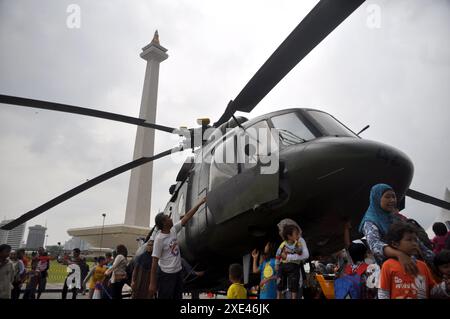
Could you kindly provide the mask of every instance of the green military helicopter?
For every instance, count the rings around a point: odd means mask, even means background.
[[[449,203],[408,188],[413,178],[413,164],[406,154],[390,146],[360,138],[360,133],[355,133],[331,115],[320,110],[305,108],[280,110],[251,119],[234,115],[237,111],[249,113],[279,82],[292,69],[330,33],[364,2],[363,0],[321,0],[281,44],[235,98],[229,102],[222,116],[211,126],[208,119],[200,119],[198,128],[178,129],[146,122],[142,119],[69,105],[10,96],[0,95],[0,103],[32,107],[78,114],[133,124],[183,136],[180,145],[156,155],[135,160],[94,178],[26,213],[1,229],[11,229],[86,190],[117,175],[149,162],[191,148],[194,154],[186,160],[169,190],[171,197],[164,211],[176,221],[201,198],[207,196],[207,202],[199,210],[179,234],[179,244],[184,258],[198,269],[208,269],[205,276],[191,283],[190,288],[208,288],[220,284],[226,273],[226,266],[248,254],[250,250],[269,239],[278,238],[277,222],[285,218],[290,218],[300,223],[311,254],[328,254],[343,248],[342,219],[349,219],[357,225],[368,205],[370,186],[381,182],[391,184],[400,199],[400,209],[404,207],[405,195],[450,210]]]

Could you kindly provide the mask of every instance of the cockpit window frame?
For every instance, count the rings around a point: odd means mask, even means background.
[[[301,110],[303,114],[308,120],[312,125],[316,127],[316,130],[320,130],[320,135],[323,136],[337,136],[335,135],[330,135],[324,127],[316,120],[315,120],[313,116],[309,114],[310,111],[319,112],[323,113],[331,117],[337,122],[353,134],[355,135],[353,136],[344,136],[347,137],[351,137],[358,138],[359,136],[352,130],[344,124],[331,114],[321,110],[313,109],[303,109],[305,110]]]
[[[297,109],[293,110],[290,110],[282,113],[276,114],[266,119],[268,122],[271,129],[277,129],[272,121],[272,118],[275,117],[293,113],[295,115],[299,118],[299,119],[314,136],[314,138],[306,141],[304,142],[308,142],[323,136],[323,133],[316,128],[311,122],[308,117],[305,117],[301,109]],[[285,148],[290,146],[283,144],[285,143],[279,143],[279,148]]]

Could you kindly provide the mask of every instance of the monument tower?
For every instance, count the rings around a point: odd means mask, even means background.
[[[153,161],[132,170],[130,179],[125,217],[125,224],[137,226],[149,227],[150,223]],[[156,118],[157,100],[159,73],[159,67],[160,63],[168,58],[167,50],[160,45],[158,31],[156,31],[150,44],[142,49],[141,58],[147,61],[139,118],[144,119],[150,123],[156,123]],[[155,130],[143,127],[138,127],[136,136],[133,160],[143,157],[151,157],[154,153],[154,144]]]
[[[124,224],[110,225],[69,229],[68,234],[86,241],[93,247],[91,250],[98,250],[101,255],[105,248],[113,248],[119,244],[124,244],[132,255],[137,248],[137,243],[136,239],[140,237],[146,237],[150,229],[150,219],[153,163],[151,162],[136,168],[131,171],[125,215]],[[156,123],[157,95],[158,91],[159,69],[160,63],[168,58],[167,50],[160,45],[158,31],[156,31],[152,40],[148,45],[143,48],[140,57],[147,61],[142,95],[140,109],[139,118],[144,119],[150,123]],[[133,160],[143,157],[149,157],[153,155],[154,151],[154,146],[155,130],[149,128],[139,127],[137,129]]]

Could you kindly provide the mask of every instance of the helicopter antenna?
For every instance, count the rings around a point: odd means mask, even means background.
[[[365,127],[356,134],[358,136],[370,127],[370,125],[366,125]]]

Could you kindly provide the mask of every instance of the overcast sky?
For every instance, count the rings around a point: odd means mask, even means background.
[[[229,100],[234,98],[262,64],[317,2],[312,0],[279,0],[275,1],[245,0],[127,1],[123,0],[65,1],[0,0],[0,93],[83,106],[138,117],[146,62],[139,57],[142,48],[151,41],[155,29],[159,30],[161,44],[168,49],[169,58],[161,64],[157,119],[159,125],[195,127],[197,117],[208,117],[217,121]],[[313,107],[329,112],[355,131],[371,124],[362,137],[393,145],[409,155],[415,166],[412,188],[440,198],[450,183],[450,127],[448,123],[450,116],[450,1],[411,0],[397,1],[380,0],[366,2],[299,64],[260,104],[249,116],[292,107]],[[132,160],[136,126],[67,114],[0,104],[0,218],[15,218],[86,180]],[[106,224],[123,223],[130,173],[125,173],[61,204],[29,222],[27,226],[48,223],[48,245],[68,239],[67,228],[101,225],[103,212],[107,213]],[[167,203],[169,187],[174,181],[180,165],[161,159],[154,164],[152,216]],[[440,209],[408,199],[406,213],[428,227]],[[156,134],[156,152],[177,145],[177,138],[165,133]],[[81,10],[81,28],[68,28],[69,4],[77,4]],[[371,24],[374,10],[379,10],[381,18],[379,28]]]

